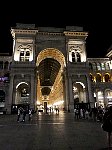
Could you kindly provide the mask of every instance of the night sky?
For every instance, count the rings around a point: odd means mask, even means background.
[[[86,44],[87,56],[88,58],[93,57],[105,57],[107,51],[112,44],[112,17],[111,6],[108,2],[108,4],[103,3],[97,4],[97,2],[92,3],[92,1],[86,4],[86,3],[79,1],[77,3],[70,1],[64,5],[60,5],[60,3],[53,1],[51,2],[53,3],[48,3],[42,2],[44,3],[38,4],[30,3],[29,6],[24,4],[25,5],[19,5],[17,8],[11,7],[7,13],[0,12],[0,22],[1,20],[0,29],[0,46],[1,44],[0,52],[4,52],[5,53],[9,52],[11,55],[13,46],[12,43],[12,37],[10,31],[11,27],[15,27],[17,22],[18,23],[23,23],[36,24],[37,27],[46,27],[44,26],[53,27],[63,27],[61,28],[68,26],[82,26],[84,30],[88,32],[89,34],[86,40]]]

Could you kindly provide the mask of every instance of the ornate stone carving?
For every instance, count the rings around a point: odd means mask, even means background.
[[[70,52],[73,51],[80,53],[82,52],[81,45],[77,45],[79,44],[71,46],[70,47],[70,51],[69,49]]]

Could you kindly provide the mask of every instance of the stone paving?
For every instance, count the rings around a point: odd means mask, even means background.
[[[71,113],[65,113],[61,112],[58,114],[47,114],[41,113],[32,115],[32,119],[29,123],[27,116],[25,122],[17,122],[17,115],[0,115],[0,150],[104,150],[108,149],[107,146],[106,132],[104,132],[101,128],[101,123],[97,122],[95,122],[92,120],[83,120],[85,119],[76,120],[74,119],[74,115]]]

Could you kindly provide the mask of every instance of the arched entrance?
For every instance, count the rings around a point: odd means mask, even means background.
[[[74,104],[74,108],[79,108],[90,109],[90,105],[87,101],[86,95],[85,86],[82,82],[75,82],[73,85],[73,92]]]
[[[0,114],[6,113],[5,106],[5,92],[2,90],[0,90]]]
[[[28,84],[29,83],[24,82],[20,82],[16,87],[16,93],[15,100],[15,104],[28,104],[29,102],[30,88]]]
[[[30,87],[28,83],[24,82],[19,82],[21,83],[18,83],[16,87],[15,100],[12,105],[12,113],[17,113],[17,111],[19,107],[23,107],[23,108],[27,110],[25,111],[28,111],[30,104]]]
[[[104,102],[105,100],[105,105],[108,106],[112,106],[112,90],[110,89],[106,89],[105,91],[105,95],[104,100],[105,98]]]
[[[63,78],[62,74],[65,66],[65,60],[64,56],[59,50],[51,48],[49,48],[40,52],[37,58],[37,69],[38,67],[37,76],[38,80],[37,89],[37,103],[38,109],[44,108],[43,109],[43,111],[47,111],[46,110],[51,108],[54,109],[57,107],[59,107],[59,109],[63,109],[64,107],[64,103],[65,99],[64,94],[63,82]]]
[[[5,92],[2,90],[0,90],[0,102],[5,102]]]
[[[74,102],[76,103],[79,102],[77,103],[86,102],[86,98],[85,87],[83,83],[81,82],[77,82],[73,84],[73,92]]]

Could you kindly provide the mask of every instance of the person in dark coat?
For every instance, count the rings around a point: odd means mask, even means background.
[[[20,108],[18,108],[17,117],[17,121],[19,122],[20,117],[21,113]]]
[[[22,122],[25,122],[26,112],[25,108],[24,110],[23,108],[23,117]]]
[[[32,110],[30,108],[29,110],[29,114],[28,112],[29,116],[29,121],[31,121],[32,114]]]
[[[110,108],[107,108],[104,114],[103,118],[103,122],[102,126],[103,130],[107,132],[107,137],[109,149],[111,146],[111,141],[112,127],[112,106],[108,107]]]

